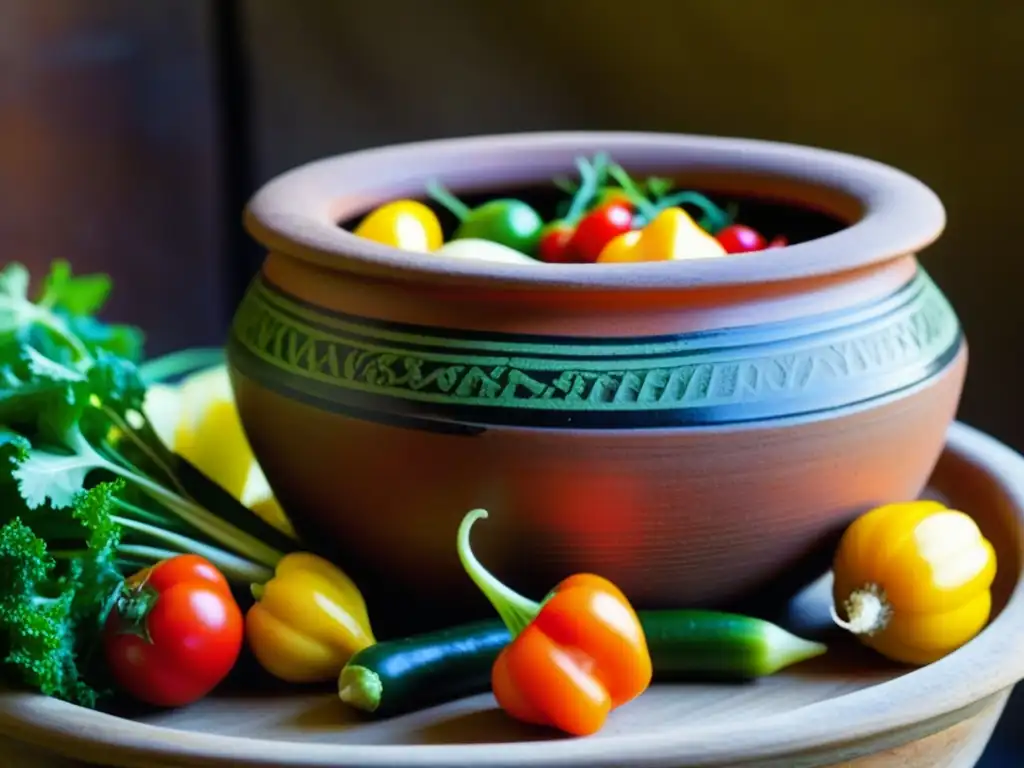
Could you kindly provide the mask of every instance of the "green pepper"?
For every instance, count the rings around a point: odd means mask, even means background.
[[[532,206],[520,200],[509,198],[491,200],[475,208],[470,208],[436,182],[428,185],[429,196],[443,206],[459,219],[460,223],[451,239],[475,239],[492,241],[531,256],[536,252],[544,224],[542,217]]]

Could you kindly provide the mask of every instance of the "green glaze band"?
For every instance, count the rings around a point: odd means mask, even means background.
[[[923,270],[893,295],[861,307],[794,321],[698,333],[628,339],[529,336],[404,325],[350,316],[317,308],[283,292],[262,277],[255,279],[236,315],[228,351],[231,364],[261,385],[320,408],[387,423],[453,432],[476,432],[492,424],[537,427],[635,429],[738,423],[818,413],[889,395],[933,377],[954,358],[962,343],[961,327],[951,306]]]

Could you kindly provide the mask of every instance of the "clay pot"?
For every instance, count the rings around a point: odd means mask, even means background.
[[[246,210],[246,228],[270,253],[236,315],[228,353],[243,423],[274,491],[309,542],[324,547],[360,581],[377,623],[400,630],[479,615],[488,609],[460,568],[455,551],[455,530],[466,511],[483,506],[492,514],[473,531],[476,554],[503,580],[537,599],[568,573],[591,570],[613,579],[641,608],[730,604],[802,576],[828,559],[826,543],[867,506],[916,497],[932,470],[958,403],[966,367],[966,346],[956,315],[914,256],[940,234],[945,220],[940,200],[918,180],[872,161],[810,148],[743,140],[632,133],[555,133],[448,140],[384,148],[322,160],[285,174],[260,189]],[[683,188],[756,198],[811,239],[781,249],[714,259],[626,265],[526,265],[472,262],[404,252],[356,237],[339,225],[390,199],[422,196],[425,183],[436,177],[457,194],[506,194],[572,171],[574,157],[606,151],[635,175],[673,176]]]

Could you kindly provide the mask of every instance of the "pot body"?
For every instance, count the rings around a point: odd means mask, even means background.
[[[637,292],[414,283],[332,269],[272,251],[235,316],[228,358],[243,423],[272,488],[302,534],[327,549],[359,580],[384,635],[485,615],[489,608],[461,569],[455,550],[456,527],[467,510],[483,506],[491,516],[474,529],[474,548],[481,561],[512,587],[539,598],[564,576],[585,570],[609,577],[641,608],[733,604],[770,586],[790,585],[826,565],[831,542],[854,515],[873,505],[916,497],[934,466],[958,404],[966,366],[966,346],[955,313],[912,254],[835,274],[732,287],[696,286]]]

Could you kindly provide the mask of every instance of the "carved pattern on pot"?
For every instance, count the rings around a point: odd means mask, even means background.
[[[292,391],[306,392],[319,401],[354,402],[345,394],[358,396],[361,406],[371,397],[431,406],[420,415],[445,418],[442,407],[565,413],[567,426],[617,426],[610,422],[579,423],[572,414],[641,413],[669,415],[663,425],[649,418],[633,426],[679,425],[782,417],[840,407],[893,393],[932,377],[954,357],[962,342],[960,327],[952,308],[923,271],[897,294],[862,310],[831,321],[828,315],[772,326],[653,338],[597,340],[468,333],[439,328],[416,328],[336,314],[309,306],[258,278],[250,288],[233,326],[231,353],[249,375],[272,387],[279,382]],[[506,416],[492,423],[533,423],[529,415]],[[473,423],[475,417],[451,411],[449,417]]]

